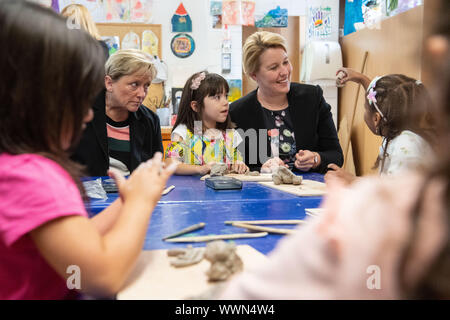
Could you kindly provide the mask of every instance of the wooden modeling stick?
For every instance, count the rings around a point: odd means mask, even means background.
[[[264,227],[250,224],[240,223],[235,222],[231,224],[236,227],[245,228],[249,230],[260,231],[269,232],[267,233],[286,234],[292,234],[296,232],[295,230],[289,229],[282,229],[278,228]]]
[[[248,224],[252,224],[250,225],[257,224],[287,224],[285,225],[294,224],[304,224],[307,222],[303,220],[255,220],[253,221],[225,221],[225,224],[241,223]]]
[[[165,237],[165,238],[162,239],[165,240],[176,237],[195,230],[203,228],[205,225],[206,224],[202,222],[197,224],[196,224],[183,229],[171,235]]]
[[[166,195],[167,194],[176,187],[173,185],[172,185],[167,188],[163,190],[162,195]]]
[[[216,240],[227,240],[231,239],[250,238],[255,238],[267,236],[269,234],[266,232],[262,232],[258,233],[253,233],[233,234],[211,235],[207,236],[191,237],[180,237],[166,240],[164,241],[177,243],[184,242],[204,242]]]

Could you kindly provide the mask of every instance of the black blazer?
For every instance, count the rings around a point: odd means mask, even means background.
[[[106,176],[109,165],[109,160],[105,106],[105,89],[97,97],[93,107],[94,115],[94,119],[86,126],[79,144],[76,149],[72,157],[73,160],[87,166],[89,176]],[[130,163],[131,167],[129,171],[133,171],[141,163],[153,157],[154,153],[158,151],[163,152],[163,149],[160,124],[158,116],[142,104],[137,111],[129,114],[130,138],[130,157],[131,155]]]
[[[289,104],[289,111],[291,115],[294,126],[294,130],[297,150],[309,150],[319,153],[321,158],[321,164],[315,169],[310,171],[326,173],[328,163],[334,163],[341,167],[343,163],[343,153],[337,135],[336,129],[332,119],[331,108],[326,102],[323,96],[322,89],[318,86],[295,83],[291,83],[290,90],[287,95]],[[257,99],[257,90],[254,91],[234,102],[230,106],[230,112],[232,121],[236,124],[239,129],[247,130],[253,128],[258,134],[258,129],[265,129],[262,106]],[[249,164],[249,146],[250,142],[249,138],[245,135],[245,163],[253,170],[259,170],[262,165],[258,156],[257,163]],[[267,151],[270,156],[270,141],[267,137]],[[260,147],[259,135],[257,142],[258,155]]]

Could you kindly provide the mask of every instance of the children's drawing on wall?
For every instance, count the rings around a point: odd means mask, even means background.
[[[212,16],[212,27],[215,29],[222,29],[222,15],[216,15]]]
[[[242,97],[242,80],[240,79],[229,79],[227,80],[229,87],[229,94],[228,99],[230,103],[237,100]]]
[[[384,18],[385,7],[385,0],[362,0],[362,10],[364,21],[364,25],[369,28],[375,28],[379,29],[381,20]]]
[[[142,50],[152,55],[153,56],[158,56],[158,45],[159,41],[157,37],[152,30],[144,30],[142,34]]]
[[[105,36],[101,38],[106,44],[109,50],[109,55],[111,55],[113,54],[120,49],[120,41],[119,36]]]
[[[351,34],[349,33],[355,32],[360,25],[364,26],[364,18],[362,14],[362,0],[346,0],[345,7],[344,33],[344,35]]]
[[[183,33],[174,36],[171,42],[171,48],[172,52],[176,57],[181,58],[186,58],[192,55],[195,49],[195,43],[193,39],[190,35]]]
[[[239,25],[242,23],[241,20],[241,6],[240,1],[236,0],[223,0],[222,5],[222,20],[223,24],[234,25]]]
[[[192,23],[191,19],[186,10],[183,4],[181,2],[172,18],[171,23],[172,21],[172,32],[192,32]]]
[[[255,26],[263,28],[264,27],[287,27],[288,25],[288,11],[289,10],[280,8],[280,6],[278,6],[274,9],[270,10],[260,19],[255,21]]]
[[[212,17],[212,27],[217,29],[221,29],[222,27],[222,1],[212,0],[210,2],[210,14]]]
[[[138,35],[132,31],[130,31],[125,35],[123,40],[122,41],[122,49],[141,49],[140,46],[140,40]]]
[[[222,5],[222,20],[224,24],[233,25],[246,25],[244,26],[254,25],[255,0],[223,0]]]
[[[130,20],[130,5],[129,1],[117,0],[106,0],[104,4],[105,6],[105,18],[107,22],[129,22]]]
[[[314,38],[318,39],[321,38],[325,38],[331,35],[332,31],[332,12],[331,8],[327,6],[325,7],[320,6],[318,7],[310,7],[309,10],[308,33],[309,39]]]
[[[241,3],[242,21],[242,25],[247,26],[254,26],[255,24],[254,14],[255,10],[255,1],[253,0],[242,0]]]
[[[152,18],[153,6],[153,0],[129,0],[130,2],[130,11],[131,21],[133,22],[146,23],[150,23]]]
[[[386,0],[386,12],[387,16],[393,16],[402,12],[404,12],[415,7],[423,4],[423,0]]]

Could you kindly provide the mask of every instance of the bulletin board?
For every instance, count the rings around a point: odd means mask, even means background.
[[[98,29],[101,36],[119,36],[120,42],[121,44],[124,37],[128,32],[132,31],[138,35],[140,40],[140,44],[142,45],[142,33],[146,30],[151,30],[157,37],[159,41],[158,50],[158,57],[162,60],[162,39],[161,24],[149,24],[127,23],[97,23],[96,25]]]

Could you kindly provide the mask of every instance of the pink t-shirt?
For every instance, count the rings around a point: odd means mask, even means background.
[[[65,280],[55,272],[40,254],[29,234],[33,230],[50,221],[63,216],[77,215],[88,216],[76,185],[67,172],[55,162],[44,157],[32,154],[14,155],[3,153],[0,158],[0,299],[55,299],[72,298],[76,296],[76,292],[67,288]]]

